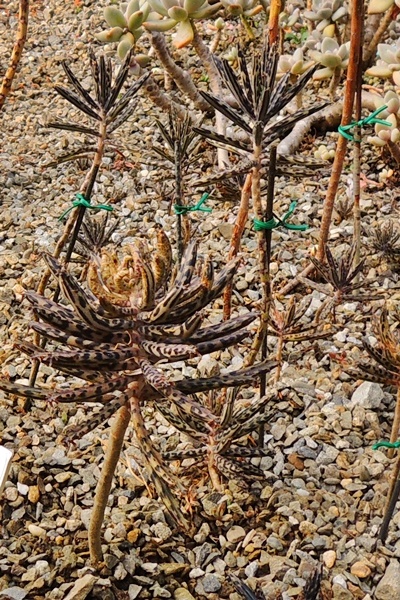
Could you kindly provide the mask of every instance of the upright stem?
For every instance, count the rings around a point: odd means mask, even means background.
[[[182,165],[181,158],[180,145],[179,140],[175,140],[174,154],[175,160],[175,204],[178,206],[183,206],[182,189]],[[183,255],[184,245],[183,241],[182,228],[182,214],[177,213],[177,242],[178,260],[180,264]]]
[[[390,441],[392,444],[398,440],[400,427],[400,386],[397,391],[397,395],[396,402],[394,418],[391,432]],[[388,450],[388,457],[391,458],[394,456],[394,448]]]
[[[246,360],[246,366],[253,364],[259,350],[262,346],[263,359],[266,357],[267,349],[267,345],[266,332],[268,324],[272,297],[272,292],[270,272],[272,229],[258,232],[258,241],[261,285],[262,293],[262,312],[259,327],[253,342],[251,350]],[[260,187],[261,173],[261,147],[256,146],[254,149],[254,159],[257,163],[253,170],[252,197],[253,201],[254,211],[258,220],[270,221],[273,217],[273,207],[277,154],[277,143],[270,148],[270,158],[266,209],[265,215],[262,208]],[[260,381],[260,394],[265,395],[265,376],[261,376]]]
[[[279,36],[279,16],[282,11],[283,7],[283,0],[271,0],[269,17],[268,28],[268,32],[269,42],[270,46],[278,40]]]
[[[123,445],[125,433],[130,421],[131,412],[129,406],[125,405],[118,410],[111,428],[110,436],[108,442],[103,466],[96,490],[93,508],[91,515],[88,535],[90,558],[92,565],[99,566],[103,559],[103,555],[101,545],[101,531],[106,507],[111,488],[113,478]]]
[[[18,27],[11,57],[10,63],[4,76],[0,88],[0,111],[1,111],[5,101],[11,90],[12,84],[22,53],[26,39],[27,33],[29,10],[29,0],[20,0],[19,4]]]
[[[381,20],[377,29],[372,39],[369,44],[365,50],[362,58],[363,68],[364,69],[368,68],[374,60],[376,53],[377,47],[381,40],[388,27],[396,18],[399,13],[399,9],[395,3],[385,14],[383,19]]]
[[[53,256],[58,259],[69,239],[70,241],[66,254],[64,263],[67,264],[71,258],[80,229],[86,210],[85,206],[79,206],[78,209],[73,209],[68,219],[63,232],[56,246]],[[80,191],[87,201],[90,202],[93,189],[102,160],[104,154],[107,132],[106,119],[105,115],[99,125],[99,136],[96,150],[90,170],[89,170],[81,187]],[[40,281],[37,289],[37,293],[43,295],[51,274],[50,270],[46,269]],[[34,386],[38,372],[40,363],[37,359],[33,359],[32,364],[29,381],[29,385]],[[40,340],[40,334],[34,333],[34,343],[44,348],[46,343],[45,339]],[[53,302],[57,302],[60,294],[60,288],[58,284],[53,297]]]
[[[355,246],[355,252],[353,266],[358,265],[360,261],[361,241],[361,221],[360,202],[361,198],[360,177],[361,136],[361,131],[358,125],[354,130],[353,165],[353,223],[354,227],[353,238]],[[361,61],[363,42],[363,32],[364,26],[363,19],[361,19],[361,35],[356,84],[356,93],[355,118],[356,122],[360,121],[362,109],[362,59]],[[361,6],[360,10],[364,13],[363,0],[361,0]]]
[[[213,94],[219,98],[222,94],[221,81],[219,73],[214,63],[211,52],[207,46],[203,41],[197,30],[193,21],[191,23],[194,33],[193,46],[207,72],[209,78],[210,88]],[[218,147],[217,155],[218,157],[218,165],[220,169],[226,168],[229,163],[229,156],[227,150]],[[215,120],[216,118],[216,129],[218,134],[225,135],[226,131],[226,126],[225,119],[219,111],[216,111]]]
[[[232,235],[230,248],[228,258],[230,260],[236,257],[238,253],[243,232],[247,222],[249,209],[249,203],[251,194],[252,182],[252,175],[248,174],[247,176],[241,192],[241,200],[238,213]],[[232,282],[225,287],[223,299],[223,316],[224,320],[229,320],[231,313]]]
[[[356,86],[358,65],[360,58],[360,52],[362,37],[363,0],[354,0],[351,4],[351,34],[349,64],[347,72],[347,76],[341,124],[346,125],[351,122],[353,109]],[[331,220],[337,191],[343,167],[347,144],[346,138],[340,135],[337,144],[335,157],[324,203],[317,254],[317,259],[323,261],[325,253],[325,246],[328,240]]]
[[[170,76],[177,86],[179,90],[189,98],[194,104],[197,109],[203,112],[210,112],[210,105],[200,95],[189,73],[177,65],[173,59],[166,43],[165,36],[159,32],[151,32],[151,42],[158,58],[162,64],[165,70]]]

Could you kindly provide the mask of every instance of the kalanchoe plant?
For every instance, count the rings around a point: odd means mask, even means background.
[[[218,111],[253,138],[257,145],[262,144],[264,148],[282,136],[287,134],[298,120],[320,109],[321,105],[310,107],[276,122],[269,123],[291,100],[307,83],[314,73],[315,68],[309,69],[295,84],[290,84],[290,73],[286,73],[277,86],[275,82],[279,59],[278,49],[276,45],[269,48],[267,41],[262,49],[261,58],[255,54],[250,70],[247,65],[243,53],[238,50],[238,57],[239,75],[235,73],[227,60],[215,58],[215,62],[225,84],[236,100],[240,109],[238,110],[232,108],[220,98],[218,98],[207,92],[201,92],[204,98]],[[202,129],[197,129],[203,136],[210,140],[230,148],[234,152],[249,154],[252,150],[252,146],[239,142],[228,136],[222,137]]]
[[[199,143],[199,136],[192,130],[190,117],[187,115],[184,120],[178,120],[176,116],[171,112],[169,115],[168,126],[166,126],[157,119],[156,123],[164,142],[163,146],[157,144],[152,147],[154,151],[168,162],[173,165],[174,193],[174,209],[177,215],[177,234],[178,256],[181,260],[184,246],[184,237],[187,242],[190,237],[190,223],[185,216],[185,196],[186,198],[185,180],[189,167],[199,160],[199,155],[196,151],[196,147]]]
[[[260,364],[249,371],[242,371],[208,379],[185,379],[172,383],[157,365],[160,360],[170,362],[192,359],[237,344],[248,335],[246,328],[258,315],[254,313],[247,313],[215,325],[202,328],[202,309],[219,296],[236,271],[238,260],[232,260],[215,276],[211,260],[205,260],[200,277],[194,277],[197,257],[196,242],[190,242],[175,278],[171,283],[171,248],[167,238],[159,227],[156,255],[152,259],[135,247],[129,247],[122,261],[114,252],[103,249],[101,256],[93,256],[88,271],[89,292],[50,255],[46,260],[72,309],[30,291],[26,295],[38,320],[31,326],[44,337],[61,344],[61,349],[46,351],[29,343],[22,342],[17,345],[22,351],[67,374],[88,381],[82,387],[50,391],[0,380],[0,388],[12,394],[61,402],[99,403],[102,408],[83,424],[68,429],[69,440],[89,432],[116,412],[132,410],[133,425],[151,478],[160,496],[180,526],[188,528],[188,521],[181,511],[178,500],[171,490],[184,494],[181,484],[165,465],[150,440],[141,412],[143,402],[153,398],[174,424],[185,423],[194,431],[209,436],[218,428],[221,453],[246,425],[237,414],[238,423],[223,431],[224,417],[216,415],[195,396],[199,392],[244,384],[271,368],[271,363]],[[100,527],[108,497],[112,476],[129,419],[119,432],[118,439],[110,438],[107,457],[107,484],[97,488],[92,524],[89,534],[92,557],[95,562],[101,560]],[[255,405],[252,415],[246,413],[246,420],[258,412]],[[164,292],[167,278],[170,284]]]
[[[133,113],[136,107],[135,97],[150,74],[145,74],[135,81],[126,91],[122,91],[129,73],[130,55],[128,55],[119,70],[113,81],[113,72],[111,60],[101,55],[98,61],[90,48],[89,54],[94,93],[90,93],[84,88],[65,61],[61,63],[71,87],[71,89],[61,85],[55,85],[55,91],[81,112],[84,119],[89,118],[92,122],[90,126],[77,122],[58,120],[47,122],[48,127],[81,133],[86,135],[95,142],[97,142],[97,146],[86,146],[74,152],[58,158],[57,162],[64,162],[78,159],[89,154],[98,153],[99,143],[103,152],[109,135],[126,122]],[[99,167],[96,162],[95,168]]]
[[[282,306],[278,306],[276,301],[273,303],[268,324],[267,335],[278,339],[275,351],[275,358],[278,364],[275,376],[275,382],[279,380],[282,367],[284,345],[288,342],[300,343],[304,341],[308,341],[326,338],[332,336],[332,328],[321,329],[321,324],[316,321],[304,322],[304,318],[306,313],[310,307],[312,299],[308,296],[297,305],[295,297],[292,297],[285,310]]]
[[[261,197],[261,180],[263,155],[272,143],[288,133],[298,120],[320,109],[321,105],[299,110],[296,114],[283,117],[279,122],[273,119],[283,109],[306,84],[312,76],[315,69],[311,68],[294,83],[290,83],[291,73],[286,73],[277,85],[276,80],[279,58],[279,51],[276,43],[270,45],[266,37],[261,52],[261,57],[254,53],[252,63],[249,69],[242,51],[238,52],[238,75],[234,71],[228,61],[215,58],[215,63],[226,86],[237,102],[239,109],[234,109],[220,98],[206,92],[200,92],[215,110],[222,114],[251,138],[249,143],[239,141],[231,136],[223,135],[206,129],[193,128],[199,133],[216,145],[240,154],[253,161],[251,192],[254,212],[259,223],[271,220],[273,216],[272,208],[264,210]],[[268,299],[268,273],[270,258],[265,233],[260,230],[258,235],[260,264],[260,277],[262,282],[264,315],[254,345],[253,358],[259,347],[265,332],[264,326],[266,319]],[[243,221],[243,216],[240,212],[237,219]],[[247,169],[251,169],[251,162]]]
[[[384,308],[374,326],[373,332],[378,341],[374,347],[366,337],[363,341],[363,345],[368,355],[368,359],[358,360],[345,369],[354,378],[397,387],[397,393],[394,417],[390,438],[388,455],[391,459],[394,454],[394,444],[398,441],[400,433],[400,333],[398,327],[399,323],[390,323],[388,310]],[[390,483],[384,517],[379,537],[383,542],[386,538],[390,520],[395,507],[399,492],[400,453],[395,463]]]
[[[320,308],[316,320],[320,318],[328,308],[332,310],[333,319],[336,320],[336,307],[346,302],[357,301],[361,302],[372,300],[381,300],[383,296],[373,291],[359,294],[358,290],[368,290],[374,282],[373,280],[366,281],[365,279],[357,282],[357,278],[362,272],[365,262],[365,258],[361,260],[358,264],[354,265],[354,259],[356,248],[354,243],[337,261],[333,256],[328,246],[324,247],[327,260],[326,264],[313,257],[310,258],[317,271],[329,285],[328,287],[314,282],[306,278],[301,278],[305,283],[311,287],[327,295],[327,298]]]
[[[392,219],[375,227],[370,229],[370,238],[369,240],[375,252],[377,252],[382,256],[386,257],[392,260],[398,260],[400,256],[400,247],[399,243],[400,239],[400,232]]]

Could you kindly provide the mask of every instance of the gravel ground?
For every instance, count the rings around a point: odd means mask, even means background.
[[[254,589],[257,584],[268,600],[300,598],[307,578],[317,563],[323,563],[322,599],[394,600],[400,597],[400,518],[395,512],[386,547],[376,542],[389,485],[391,462],[384,451],[370,449],[376,440],[389,438],[395,400],[392,388],[352,381],[332,357],[344,353],[359,356],[363,334],[370,331],[368,320],[382,301],[362,304],[348,303],[339,309],[337,328],[331,339],[319,341],[317,350],[291,347],[292,357],[284,366],[277,407],[282,415],[265,429],[266,456],[260,460],[266,481],[253,483],[246,492],[233,481],[227,482],[225,494],[212,493],[206,484],[198,486],[194,509],[194,536],[190,538],[178,532],[164,508],[144,485],[133,429],[128,429],[104,524],[105,566],[99,574],[90,567],[88,558],[87,527],[109,430],[109,424],[87,435],[70,451],[56,442],[66,424],[84,419],[84,409],[67,405],[61,409],[39,401],[31,405],[0,393],[0,438],[16,452],[0,509],[0,598],[69,600],[94,599],[174,598],[178,600],[239,598],[227,574],[234,573]],[[82,6],[51,1],[33,3],[28,38],[13,92],[1,114],[0,185],[2,189],[0,231],[0,358],[2,374],[24,384],[29,376],[29,361],[14,348],[14,342],[28,333],[29,310],[22,291],[35,288],[43,268],[40,252],[52,250],[63,228],[57,217],[68,207],[84,176],[85,164],[46,165],[74,147],[76,136],[44,127],[49,117],[73,115],[53,90],[54,83],[66,83],[60,61],[67,58],[74,72],[87,73],[86,45],[102,25],[101,2],[84,1]],[[106,158],[95,189],[96,203],[111,202],[122,219],[113,241],[131,241],[135,235],[151,238],[155,221],[173,234],[175,217],[170,215],[162,184],[170,173],[149,151],[157,135],[151,118],[161,114],[141,98],[135,118],[118,136],[118,143],[129,160],[123,164],[115,151]],[[327,178],[318,177],[300,182],[277,180],[277,212],[284,212],[292,198],[300,200],[295,218],[310,225],[307,233],[274,232],[273,271],[277,288],[301,270],[316,242]],[[398,214],[396,190],[378,183],[378,173],[385,163],[373,150],[366,148],[363,169],[371,180],[363,191],[362,211],[365,243],[369,232]],[[202,252],[212,252],[216,262],[224,262],[237,208],[232,203],[213,199],[211,215],[193,217]],[[258,302],[256,243],[253,233],[246,229],[243,241],[243,264],[238,270],[234,306],[254,307]],[[396,268],[367,246],[365,272],[395,305],[398,276]],[[16,23],[17,1],[0,4],[0,73],[7,65]],[[177,432],[158,414],[148,407],[146,423],[162,449],[170,449],[180,442]],[[217,362],[240,369],[247,344],[203,359],[197,369],[202,376],[211,373]],[[351,239],[352,220],[337,220],[332,229],[332,246],[338,256]],[[63,384],[65,378],[44,365],[37,381],[47,386]],[[310,317],[326,298],[319,290],[311,290]],[[257,397],[258,390],[243,390],[243,400]],[[216,302],[210,318],[218,318],[222,303]],[[340,195],[345,198],[348,183],[344,174]],[[195,375],[196,369],[188,366],[185,375]],[[323,143],[335,143],[330,134]]]

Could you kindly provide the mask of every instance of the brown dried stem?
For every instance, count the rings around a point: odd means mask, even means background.
[[[396,405],[395,410],[394,418],[391,431],[390,442],[395,443],[398,439],[400,427],[400,386],[397,391]],[[388,449],[388,457],[393,459],[394,453],[394,448]],[[397,479],[397,475],[393,475],[393,479]]]
[[[269,44],[271,45],[278,41],[279,35],[279,16],[283,9],[283,0],[271,0],[269,17],[268,26],[268,30]]]
[[[252,182],[252,175],[248,174],[242,189],[241,196],[241,200],[238,213],[232,235],[228,259],[231,260],[236,257],[238,253],[243,232],[247,222],[249,209],[249,203],[251,194]],[[231,315],[232,282],[225,287],[223,299],[223,316],[224,320],[228,320]]]
[[[356,126],[354,130],[353,165],[353,217],[354,229],[353,238],[355,246],[354,262],[354,266],[360,262],[361,238],[361,222],[360,199],[361,193],[360,178],[361,136],[360,126]],[[364,34],[364,21],[361,17],[360,22],[361,33],[360,31],[360,43],[356,77],[356,92],[355,115],[355,122],[361,121],[362,103],[362,46]],[[362,16],[364,12],[364,0],[360,0],[360,12]]]
[[[0,89],[0,111],[1,111],[5,101],[11,90],[13,80],[15,76],[21,57],[26,39],[27,33],[29,10],[29,0],[20,0],[19,5],[18,26],[10,63],[3,78]]]
[[[111,428],[110,436],[108,442],[103,467],[100,478],[97,485],[93,508],[90,521],[88,536],[90,555],[90,559],[93,565],[98,567],[103,559],[103,555],[101,545],[101,531],[102,525],[114,474],[120,455],[124,440],[125,433],[130,421],[131,412],[129,406],[125,405],[118,410]]]
[[[351,5],[351,35],[349,65],[348,67],[341,125],[343,126],[351,123],[356,88],[358,65],[360,59],[362,39],[363,0],[355,0]],[[347,139],[343,136],[339,136],[336,152],[326,196],[324,203],[317,254],[318,260],[322,261],[324,257],[325,247],[329,237],[329,233],[335,199],[343,167],[347,144]]]
[[[268,325],[272,296],[271,278],[270,271],[272,228],[267,230],[258,232],[259,257],[260,265],[260,273],[262,292],[262,312],[259,327],[245,364],[249,366],[253,364],[259,350],[263,348],[262,357],[266,359],[267,345],[266,331]],[[254,210],[258,220],[270,221],[273,217],[274,186],[275,182],[277,154],[277,143],[271,147],[270,154],[267,200],[265,214],[263,214],[260,185],[261,175],[259,163],[253,169],[252,197]],[[265,378],[262,377],[260,383],[260,396],[265,396]],[[258,147],[255,145],[254,154],[254,160],[259,161],[260,156]]]

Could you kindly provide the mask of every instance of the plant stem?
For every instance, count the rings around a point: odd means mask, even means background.
[[[278,364],[276,370],[274,381],[275,385],[279,381],[282,369],[282,354],[284,343],[283,333],[278,339],[277,343],[276,354],[275,360],[276,360]]]
[[[387,502],[385,507],[383,520],[379,534],[379,538],[383,543],[386,539],[390,522],[392,516],[400,493],[400,452],[399,452],[391,478],[389,490],[387,498]]]
[[[400,150],[399,145],[389,140],[387,143],[390,152],[392,156],[396,161],[399,166],[400,164]]]
[[[213,54],[216,52],[220,43],[222,35],[222,29],[218,29],[215,34],[210,45],[210,53]]]
[[[0,111],[1,111],[6,99],[10,92],[12,87],[12,83],[16,73],[22,54],[27,35],[28,20],[29,12],[29,0],[20,0],[19,5],[18,26],[10,62],[2,81],[0,88]]]
[[[187,113],[186,109],[181,105],[176,103],[166,94],[162,92],[158,84],[151,75],[149,76],[142,86],[143,91],[151,101],[163,111],[168,112],[172,110],[176,112],[178,118],[182,120],[186,117]],[[145,70],[140,70],[140,76],[144,71]]]
[[[130,421],[131,414],[129,406],[125,405],[118,410],[111,428],[110,436],[108,442],[103,466],[100,478],[97,485],[93,508],[91,515],[88,536],[90,556],[91,563],[97,568],[103,559],[101,544],[101,531],[105,512],[114,474],[120,455],[124,440],[125,433]]]
[[[367,69],[371,65],[375,58],[377,47],[381,40],[388,27],[396,18],[399,13],[399,9],[395,3],[385,14],[383,18],[380,22],[378,27],[369,44],[364,51],[362,58],[362,62],[363,70]]]
[[[66,254],[64,264],[67,264],[71,258],[84,216],[87,209],[83,206],[79,206],[77,210],[73,209],[68,219],[63,232],[57,243],[53,256],[58,259],[69,239],[70,241]],[[105,116],[99,124],[99,134],[96,151],[91,167],[86,175],[80,191],[87,201],[90,202],[93,189],[102,160],[104,153],[107,133],[106,116]],[[47,267],[40,281],[37,289],[37,293],[43,295],[52,272]],[[37,359],[33,359],[32,364],[29,381],[29,385],[34,386],[39,369],[40,363]],[[39,334],[35,332],[34,337],[34,344],[39,345],[44,348],[46,343],[45,339],[41,339]],[[54,303],[58,301],[60,293],[60,287],[57,285],[53,298]]]
[[[279,16],[283,9],[284,0],[271,0],[270,7],[269,19],[268,24],[268,33],[269,45],[271,46],[278,41],[279,35]]]
[[[267,348],[267,341],[266,330],[268,325],[272,296],[272,292],[270,271],[272,228],[267,230],[258,232],[258,242],[261,286],[262,292],[262,313],[260,317],[260,323],[249,354],[245,362],[246,367],[253,364],[259,350],[262,347],[263,358],[266,358]],[[260,187],[261,173],[261,146],[255,146],[253,157],[257,164],[253,169],[252,196],[254,211],[258,220],[270,221],[273,217],[273,207],[277,154],[277,142],[270,147],[270,156],[266,210],[264,215],[262,208]],[[265,395],[265,374],[260,377],[260,396]]]
[[[329,89],[329,93],[332,100],[333,102],[334,100],[337,87],[340,81],[341,75],[342,72],[341,67],[335,67],[334,72],[330,82]]]
[[[249,40],[252,41],[255,39],[255,36],[253,31],[246,17],[242,14],[241,16],[240,14],[240,20],[247,34]]]
[[[191,23],[194,33],[193,46],[203,65],[207,72],[209,78],[210,88],[213,94],[218,97],[221,97],[222,93],[221,80],[218,70],[214,63],[211,52],[200,36],[192,20]],[[218,165],[220,169],[224,169],[230,164],[228,152],[222,148],[218,148],[217,152],[218,160]],[[219,111],[216,111],[215,120],[216,118],[216,129],[218,134],[225,135],[226,131],[226,126],[225,119]]]
[[[151,32],[151,42],[156,54],[166,71],[175,83],[180,91],[186,95],[192,100],[196,108],[203,112],[210,112],[211,108],[209,104],[200,95],[189,73],[177,65],[173,59],[166,43],[165,36],[159,32]]]
[[[180,140],[175,139],[174,147],[175,167],[174,171],[175,177],[175,204],[178,206],[183,206],[182,189],[182,160],[180,148]],[[184,247],[182,232],[182,215],[178,213],[176,216],[177,218],[177,242],[178,262],[180,263],[183,255]]]
[[[241,200],[232,235],[228,259],[231,260],[237,256],[240,246],[240,244],[244,229],[247,222],[249,209],[249,203],[251,194],[252,180],[252,175],[248,174],[247,176],[241,192]],[[228,320],[231,315],[231,306],[232,290],[233,284],[231,283],[225,287],[223,299],[223,316],[224,320]]]
[[[346,125],[351,123],[356,86],[358,65],[360,58],[360,52],[362,36],[363,0],[354,0],[351,5],[351,36],[349,64],[347,72],[346,86],[343,105],[343,110],[341,124]],[[325,253],[325,246],[328,240],[334,204],[342,170],[347,146],[347,141],[345,137],[340,135],[337,144],[335,157],[324,203],[317,254],[317,259],[323,261]]]
[[[397,391],[396,405],[395,410],[394,418],[391,432],[390,441],[392,443],[396,442],[398,439],[400,427],[400,386]],[[394,448],[388,450],[388,457],[391,458],[394,456]]]
[[[353,165],[353,221],[354,227],[353,238],[355,246],[355,252],[353,266],[358,265],[360,261],[361,241],[361,222],[360,201],[361,197],[360,178],[361,135],[360,127],[356,126],[354,130]],[[360,25],[361,29],[360,38],[359,58],[356,76],[356,91],[355,114],[355,121],[359,122],[361,118],[362,106],[362,59],[361,61],[364,32],[364,22],[362,17]],[[360,0],[361,4],[360,9],[364,14],[364,0]],[[356,277],[355,282],[359,281],[359,276]]]

